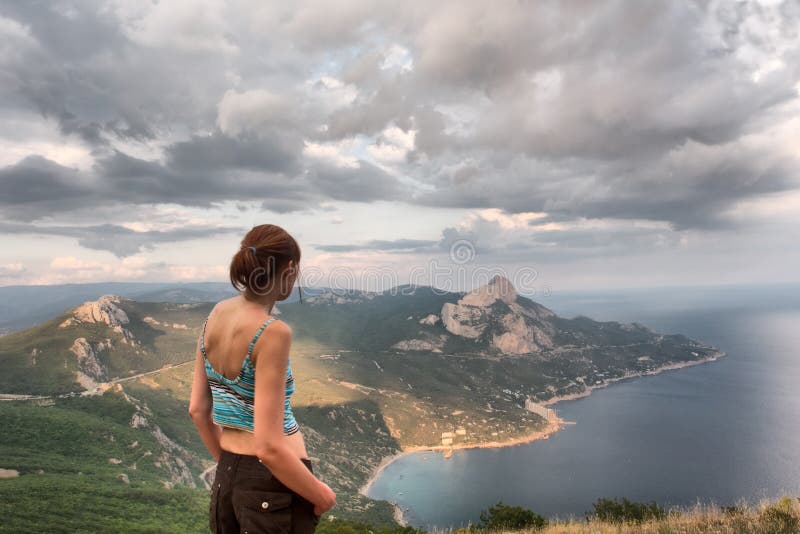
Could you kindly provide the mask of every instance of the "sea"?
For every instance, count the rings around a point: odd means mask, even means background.
[[[622,498],[669,507],[749,504],[786,495],[800,497],[800,284],[758,285],[557,292],[532,298],[565,317],[583,315],[602,321],[640,322],[662,333],[680,333],[722,349],[727,355],[713,362],[615,382],[584,398],[559,402],[552,406],[563,420],[575,422],[544,440],[506,447],[458,450],[448,459],[440,452],[425,451],[404,455],[389,464],[367,490],[369,497],[397,502],[408,525],[426,529],[456,528],[479,523],[481,511],[497,503],[520,506],[550,518],[583,518],[598,498]]]

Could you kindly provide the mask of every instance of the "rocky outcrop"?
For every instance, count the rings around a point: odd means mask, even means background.
[[[93,389],[106,378],[106,369],[100,361],[98,357],[99,352],[111,347],[111,341],[107,339],[98,343],[91,343],[82,337],[76,339],[69,350],[77,356],[78,371],[76,371],[76,380],[87,390]]]
[[[135,345],[136,341],[132,333],[125,327],[130,321],[125,311],[118,306],[121,300],[120,297],[113,295],[104,295],[96,301],[89,301],[73,309],[71,317],[62,322],[58,327],[65,328],[76,324],[89,323],[101,323],[106,325],[116,332],[122,335],[122,342]]]
[[[485,308],[464,304],[460,300],[457,304],[447,303],[444,304],[441,311],[441,316],[442,322],[447,331],[453,334],[470,339],[476,339],[482,335],[488,324],[488,312]]]
[[[153,465],[165,470],[169,478],[161,482],[165,487],[170,488],[177,484],[196,487],[195,479],[189,467],[189,463],[196,463],[194,456],[185,448],[166,435],[158,424],[152,421],[153,413],[145,403],[129,395],[120,384],[116,384],[115,390],[121,393],[128,403],[134,406],[135,410],[129,423],[132,428],[142,428],[147,429],[161,447],[161,451]]]
[[[491,346],[504,354],[521,354],[537,352],[545,348],[552,348],[555,329],[547,319],[556,316],[552,311],[526,299],[522,304],[510,280],[496,275],[489,283],[466,295],[456,303],[444,303],[441,312],[441,319],[446,330],[452,334],[470,339],[486,337]]]
[[[64,327],[75,322],[90,323],[104,323],[111,327],[125,325],[129,323],[129,319],[126,313],[118,305],[120,302],[120,297],[113,295],[104,295],[96,301],[89,301],[73,309],[72,317],[60,325]]]
[[[403,340],[396,343],[390,347],[398,350],[409,351],[420,351],[441,352],[447,337],[444,335],[439,336],[427,335],[423,332],[419,332],[425,339],[415,339]]]
[[[425,325],[432,326],[439,322],[440,319],[438,315],[434,314],[430,314],[425,317],[419,320],[419,324]]]
[[[489,307],[499,300],[508,304],[514,304],[517,300],[517,294],[512,284],[507,278],[497,275],[491,279],[489,283],[464,296],[459,302],[460,305],[483,307]]]

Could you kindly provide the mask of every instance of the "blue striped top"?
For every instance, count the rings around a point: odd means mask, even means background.
[[[203,330],[200,342],[200,348],[204,359],[206,373],[212,393],[213,405],[212,413],[213,421],[221,426],[235,428],[254,432],[253,416],[254,410],[255,367],[250,357],[255,344],[264,329],[276,319],[270,318],[261,325],[250,344],[239,375],[234,379],[230,379],[219,373],[213,368],[206,355],[204,342],[206,325],[208,318],[203,322]],[[289,359],[286,377],[283,431],[284,435],[291,435],[298,431],[299,427],[292,412],[289,399],[294,392],[294,381],[291,368],[291,360]]]

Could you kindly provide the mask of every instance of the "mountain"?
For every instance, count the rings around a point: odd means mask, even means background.
[[[96,387],[100,383],[123,378],[187,360],[195,343],[197,325],[213,306],[209,303],[160,303],[138,302],[106,294],[95,301],[88,301],[52,319],[34,327],[0,337],[1,392],[19,394],[46,394],[78,392]]]
[[[382,460],[398,452],[421,447],[448,450],[494,442],[508,443],[559,427],[544,405],[558,398],[581,395],[618,379],[717,358],[719,350],[677,334],[661,335],[638,323],[599,322],[586,317],[563,318],[538,303],[518,294],[509,280],[497,277],[470,293],[446,292],[424,286],[399,286],[383,292],[318,290],[307,292],[303,302],[280,302],[274,313],[293,326],[294,338],[291,357],[296,383],[293,407],[318,475],[340,495],[333,516],[363,520],[373,524],[394,524],[391,504],[366,498],[360,490]],[[174,493],[156,493],[166,518],[174,516],[173,531],[195,531],[193,520],[206,514],[208,480],[214,465],[186,413],[191,386],[195,345],[212,302],[143,302],[111,294],[81,303],[36,326],[0,337],[0,414],[5,425],[13,430],[0,437],[1,467],[19,474],[0,485],[0,502],[20,488],[40,497],[63,492],[82,494],[92,509],[104,510],[123,485],[134,503],[153,491],[186,491],[194,516],[173,503]],[[20,502],[17,509],[35,517],[36,499]],[[146,517],[147,511],[136,508],[130,517]],[[101,490],[88,490],[79,480],[86,480]],[[46,428],[44,448],[36,438]],[[83,439],[91,440],[91,447],[77,445]]]
[[[142,302],[168,302],[175,303],[198,302],[213,302],[235,295],[235,291],[230,284],[214,282],[176,283],[147,283],[110,282],[106,283],[45,285],[11,286],[0,287],[0,335],[28,328],[52,319],[70,308],[89,300],[95,300],[104,295],[109,294]]]
[[[108,282],[110,283],[13,286],[0,286],[0,335],[29,328],[60,315],[65,309],[73,307],[89,300],[95,300],[104,295],[112,294],[121,298],[144,302],[197,303],[216,302],[238,294],[229,283],[209,282],[160,283]],[[312,296],[327,290],[324,288],[304,288],[302,294]],[[285,302],[295,302],[300,299],[295,291]]]

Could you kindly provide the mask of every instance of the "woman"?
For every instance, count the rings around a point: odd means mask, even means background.
[[[203,332],[198,341],[192,391],[189,411],[204,443],[218,463],[211,493],[210,526],[213,533],[264,532],[313,532],[322,514],[335,504],[335,493],[314,475],[299,426],[291,411],[290,400],[294,387],[289,355],[291,332],[289,326],[271,316],[275,302],[285,300],[291,293],[299,272],[300,249],[293,237],[276,225],[261,225],[249,230],[230,264],[230,279],[241,295],[216,303],[203,325]]]

